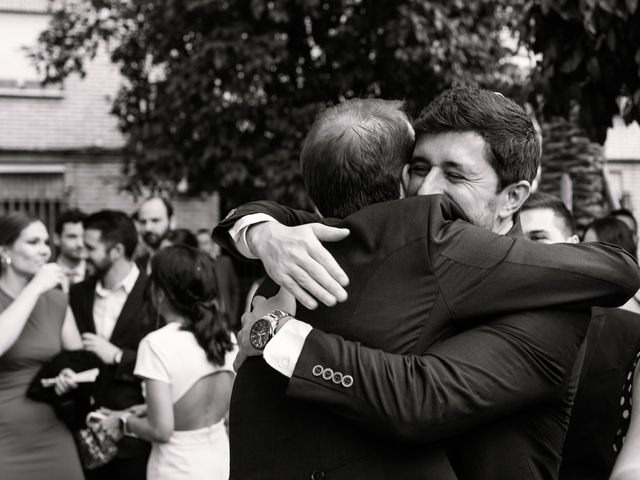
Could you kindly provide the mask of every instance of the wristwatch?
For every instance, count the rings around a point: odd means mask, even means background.
[[[251,326],[249,337],[252,347],[258,350],[263,350],[274,335],[280,321],[285,318],[292,316],[288,313],[280,310],[273,310],[273,311],[260,318]]]

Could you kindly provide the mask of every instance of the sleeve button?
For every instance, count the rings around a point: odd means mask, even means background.
[[[312,372],[313,376],[318,377],[322,375],[324,371],[324,369],[321,365],[317,365],[313,367]]]
[[[350,388],[353,384],[353,377],[349,375],[344,375],[341,381],[342,385],[346,388]]]
[[[326,380],[331,380],[331,377],[332,379],[334,373],[332,369],[330,368],[326,368],[322,374],[323,379]]]

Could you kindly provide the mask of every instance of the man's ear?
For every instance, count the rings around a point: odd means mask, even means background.
[[[172,230],[176,229],[177,225],[176,219],[174,214],[174,216],[171,216],[169,220],[169,229]]]
[[[58,233],[54,233],[52,237],[53,244],[57,247],[59,247],[61,242],[61,239],[59,234]]]
[[[111,249],[110,250],[110,254],[112,261],[121,258],[125,256],[125,251],[124,247],[122,243],[115,243]]]
[[[503,203],[499,213],[499,216],[504,219],[512,218],[515,213],[518,212],[531,193],[531,186],[529,182],[524,180],[522,180],[506,187],[503,191],[501,195],[503,198]]]
[[[402,169],[401,174],[400,190],[400,194],[399,198],[401,199],[407,197],[408,188],[409,184],[410,176],[409,172],[410,168],[410,164],[405,164]]]

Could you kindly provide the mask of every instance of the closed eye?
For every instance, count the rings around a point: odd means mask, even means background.
[[[445,174],[449,180],[453,181],[454,182],[460,182],[466,180],[464,176],[459,174],[455,172],[445,172]]]
[[[431,170],[431,166],[427,164],[421,163],[418,163],[411,165],[409,171],[410,175],[421,176],[427,176]]]

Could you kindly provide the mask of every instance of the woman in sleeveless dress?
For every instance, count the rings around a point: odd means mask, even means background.
[[[81,340],[72,316],[67,316],[67,299],[63,291],[53,289],[64,280],[64,274],[57,264],[47,264],[51,253],[48,243],[48,233],[43,223],[22,214],[0,215],[0,333],[0,437],[0,477],[4,480],[81,480],[83,476],[77,452],[71,434],[57,417],[49,404],[29,400],[25,395],[30,382],[42,366],[63,349],[82,349]],[[55,390],[61,393],[72,385],[60,377]]]
[[[167,325],[146,336],[140,344],[134,373],[144,379],[147,409],[144,417],[131,413],[114,412],[103,424],[112,430],[119,422],[123,434],[137,436],[152,442],[152,450],[147,469],[147,478],[157,480],[227,480],[229,475],[229,445],[225,422],[234,376],[232,365],[237,348],[226,321],[217,308],[217,289],[212,262],[205,254],[191,247],[178,245],[162,249],[153,257],[148,289],[152,305],[162,316]]]

